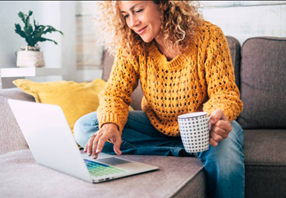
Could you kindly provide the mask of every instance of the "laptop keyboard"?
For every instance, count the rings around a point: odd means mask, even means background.
[[[91,175],[95,177],[99,177],[113,174],[127,172],[126,170],[121,169],[111,166],[107,165],[92,161],[85,159],[84,160],[85,162]]]

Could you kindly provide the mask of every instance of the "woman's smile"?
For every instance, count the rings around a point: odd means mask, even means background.
[[[137,31],[137,34],[142,35],[145,31],[147,27],[147,26],[143,28],[142,28]]]

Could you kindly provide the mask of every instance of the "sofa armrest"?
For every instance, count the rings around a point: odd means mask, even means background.
[[[12,88],[8,89],[0,89],[0,154],[2,154],[13,151],[18,150],[20,150],[28,148],[28,146],[20,129],[8,104],[7,99],[13,99],[29,101],[35,101],[33,97],[25,93],[18,88]]]

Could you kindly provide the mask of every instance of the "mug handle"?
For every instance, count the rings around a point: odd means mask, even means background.
[[[208,119],[208,126],[210,132],[212,127],[212,126],[209,121],[211,116],[207,117]]]

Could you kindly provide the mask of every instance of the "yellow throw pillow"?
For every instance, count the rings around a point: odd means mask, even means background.
[[[76,121],[82,116],[91,112],[96,111],[99,105],[98,93],[104,89],[106,82],[101,79],[96,79],[91,82],[85,82],[79,83],[71,81],[60,81],[40,83],[25,79],[20,79],[13,81],[15,85],[28,94],[32,95],[38,103],[52,104],[57,105],[61,107],[65,115],[73,134],[73,127]],[[133,110],[130,106],[129,110]]]

